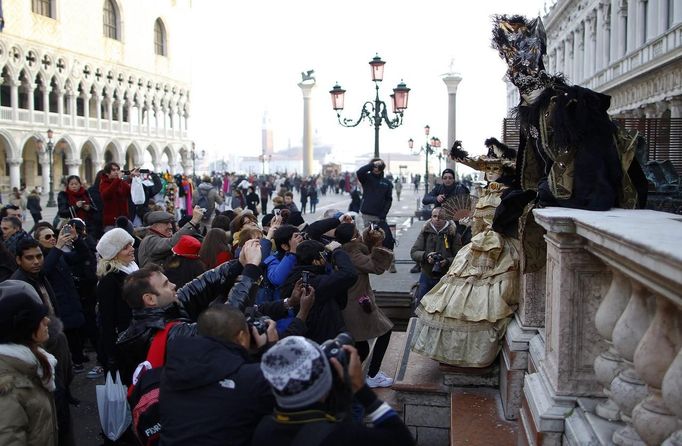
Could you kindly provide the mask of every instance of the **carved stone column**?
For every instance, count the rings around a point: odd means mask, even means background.
[[[44,125],[49,127],[49,94],[52,87],[44,85],[40,87],[43,97],[43,110],[44,108],[43,121]]]
[[[660,444],[679,427],[678,419],[668,408],[662,397],[661,390],[664,375],[675,358],[682,345],[682,325],[674,304],[663,296],[657,294],[655,315],[647,331],[638,346],[634,356],[635,369],[642,379],[647,384],[648,396],[633,409],[632,416],[633,424],[640,436],[647,444],[654,445]]]
[[[20,176],[20,167],[23,159],[8,159],[7,162],[9,164],[10,178],[10,187],[15,188],[13,187],[20,188],[21,179]]]
[[[18,121],[19,99],[19,92],[18,90],[21,83],[18,79],[13,79],[9,81],[10,89],[10,102],[12,110],[12,119],[14,122]]]
[[[631,282],[632,293],[625,311],[618,321],[613,331],[613,344],[617,352],[623,359],[625,367],[613,380],[610,387],[611,397],[618,406],[621,413],[621,418],[627,425],[613,434],[613,442],[618,445],[626,446],[645,446],[643,442],[631,424],[631,415],[634,408],[647,394],[645,384],[634,369],[633,360],[636,348],[650,324],[652,314],[649,294],[639,283]]]
[[[668,408],[676,414],[682,420],[682,350],[680,350],[675,359],[670,366],[664,377],[662,387],[662,394]],[[671,436],[667,441],[662,444],[665,446],[677,446],[682,445],[682,427],[678,431]],[[682,315],[679,306],[677,312],[678,324]]]
[[[39,161],[41,165],[42,179],[41,185],[42,189],[42,193],[47,193],[49,190],[49,181],[52,167],[49,162],[49,155],[45,152],[40,154]]]
[[[70,175],[79,175],[80,169],[80,167],[82,163],[80,159],[73,159],[71,160],[67,160],[66,162],[67,170],[67,174]]]

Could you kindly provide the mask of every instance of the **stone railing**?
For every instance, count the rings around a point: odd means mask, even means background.
[[[525,377],[520,413],[520,444],[556,444],[681,445],[682,440],[682,219],[675,215],[645,210],[615,210],[604,212],[593,212],[559,208],[534,210],[537,222],[545,228],[547,246],[545,327],[529,344],[529,373]]]

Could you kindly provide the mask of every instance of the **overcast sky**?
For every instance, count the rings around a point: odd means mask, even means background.
[[[272,123],[275,150],[301,145],[303,105],[300,87],[301,72],[314,69],[317,82],[312,99],[314,133],[319,143],[332,145],[341,161],[348,159],[350,155],[371,152],[374,144],[373,128],[367,122],[351,129],[340,126],[332,109],[329,91],[336,81],[347,90],[344,116],[358,118],[363,102],[375,98],[368,63],[377,52],[386,62],[384,80],[380,89],[381,98],[389,103],[392,90],[402,79],[411,90],[403,125],[394,131],[382,126],[380,141],[382,154],[388,151],[408,153],[407,140],[411,137],[419,143],[423,141],[423,126],[429,124],[433,135],[445,141],[447,137],[447,90],[441,78],[454,58],[454,70],[462,76],[457,95],[457,137],[471,153],[483,152],[483,140],[491,136],[500,137],[502,119],[505,115],[506,95],[503,79],[506,66],[490,46],[491,14],[512,12],[535,17],[543,6],[543,0],[480,0],[476,1],[432,0],[411,1],[397,0],[347,0],[342,2],[295,0],[270,0],[235,2],[216,0],[193,0],[193,25],[195,38],[192,65],[192,134],[199,150],[206,150],[210,157],[229,159],[229,154],[257,155],[261,153],[261,125],[264,112],[269,112]]]

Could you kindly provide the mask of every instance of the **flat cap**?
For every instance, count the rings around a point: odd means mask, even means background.
[[[151,225],[157,223],[165,223],[172,222],[175,220],[173,215],[167,212],[163,211],[153,211],[148,213],[145,218],[147,225]]]

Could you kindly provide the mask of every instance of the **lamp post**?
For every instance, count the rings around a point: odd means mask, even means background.
[[[337,83],[330,91],[333,110],[337,112],[338,123],[345,127],[357,127],[366,117],[370,124],[374,126],[375,132],[374,157],[379,159],[379,130],[383,121],[390,129],[394,129],[400,126],[403,120],[403,113],[407,108],[409,91],[410,90],[402,80],[393,90],[391,97],[393,118],[389,118],[386,103],[379,98],[379,84],[383,79],[383,74],[385,62],[377,55],[368,63],[371,67],[372,80],[375,84],[376,95],[374,100],[365,102],[363,105],[360,116],[356,121],[348,118],[342,118],[340,112],[344,107],[344,95],[346,91]]]
[[[435,152],[435,149],[440,148],[441,142],[439,138],[433,137],[429,139],[430,131],[430,126],[426,125],[424,128],[426,138],[425,145],[421,146],[418,152],[414,153],[417,154],[424,152],[425,154],[425,196],[429,191],[429,156]],[[408,141],[408,145],[411,150],[414,146],[414,141],[411,137]]]
[[[52,129],[48,129],[47,132],[47,148],[46,148],[48,155],[50,169],[49,184],[49,190],[48,201],[46,205],[48,207],[56,207],[57,205],[54,199],[54,185],[53,181],[54,177],[53,170],[54,166],[53,161],[53,155],[54,145],[52,141],[53,133]]]
[[[205,151],[202,150],[201,155],[200,157],[196,152],[196,149],[194,141],[192,144],[191,157],[192,161],[193,177],[194,182],[196,183],[197,178],[196,173],[196,160],[199,159],[199,160],[203,159],[204,155],[205,155]]]

